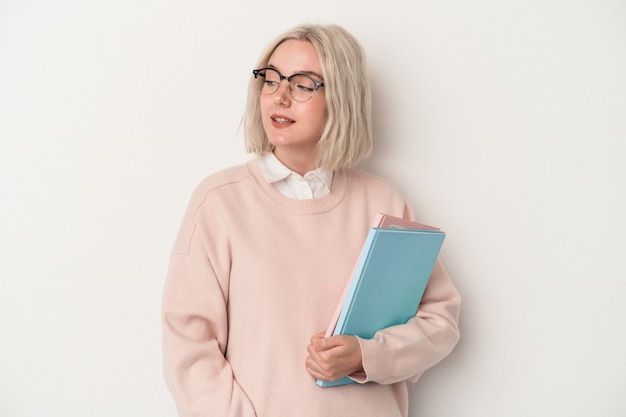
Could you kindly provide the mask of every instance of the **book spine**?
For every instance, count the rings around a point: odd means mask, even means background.
[[[342,307],[334,329],[333,335],[343,334],[344,327],[347,316],[352,305],[352,301],[360,283],[360,277],[362,273],[372,246],[377,236],[377,229],[371,228],[368,233],[367,237],[352,276],[344,299],[342,303]]]

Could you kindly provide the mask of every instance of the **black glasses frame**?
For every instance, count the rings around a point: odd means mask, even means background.
[[[302,76],[308,78],[314,83],[313,92],[311,95],[306,101],[310,100],[318,89],[325,86],[324,82],[319,81],[307,74],[301,73],[296,73],[289,76],[286,76],[281,73],[277,69],[269,67],[263,67],[265,68],[255,69],[252,72],[256,80],[259,76],[264,77],[263,71],[271,70],[277,73],[279,77],[279,84],[277,84],[276,89],[272,92],[266,94],[270,95],[275,93],[280,88],[280,84],[283,80],[287,80],[288,84],[295,76]],[[291,94],[291,89],[288,90],[293,99],[297,101]]]

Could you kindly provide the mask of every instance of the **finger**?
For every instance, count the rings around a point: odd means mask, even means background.
[[[314,346],[318,345],[320,342],[320,341],[324,339],[325,334],[323,333],[319,333],[314,335],[310,338],[310,343]]]
[[[310,356],[305,359],[305,368],[308,373],[315,379],[328,380],[329,376],[328,372],[320,363],[318,358]]]
[[[337,336],[332,336],[316,340],[315,347],[319,350],[328,350],[339,347],[348,345],[350,342],[350,336],[340,335],[335,335]]]

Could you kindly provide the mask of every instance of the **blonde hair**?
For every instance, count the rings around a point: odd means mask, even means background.
[[[319,57],[325,85],[325,95],[327,111],[327,119],[325,127],[316,148],[316,158],[318,166],[329,169],[334,169],[352,166],[370,154],[372,147],[371,108],[371,94],[369,81],[366,70],[365,54],[360,44],[353,35],[341,27],[334,25],[304,25],[298,26],[284,33],[271,43],[262,54],[255,68],[266,67],[272,54],[279,45],[288,40],[302,40],[310,42],[315,48]],[[259,154],[273,150],[273,145],[269,142],[261,120],[260,93],[255,80],[252,76],[249,83],[247,105],[244,117],[246,151]]]

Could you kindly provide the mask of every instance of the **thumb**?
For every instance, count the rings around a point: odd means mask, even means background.
[[[324,337],[316,340],[316,346],[317,350],[328,350],[338,346],[342,346],[343,336],[339,335],[334,336]]]

